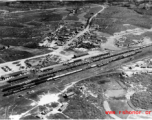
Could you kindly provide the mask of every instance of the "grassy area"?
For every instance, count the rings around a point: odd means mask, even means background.
[[[104,11],[98,15],[94,21],[94,23],[99,25],[101,28],[100,32],[101,31],[107,33],[112,34],[116,32],[118,32],[122,30],[126,29],[124,25],[123,27],[123,24],[130,24],[138,27],[147,28],[147,29],[151,28],[152,24],[152,20],[151,22],[150,17],[141,16],[141,15],[137,13],[133,10],[122,7],[115,6],[111,6],[107,8]]]
[[[8,61],[12,61],[20,59],[29,58],[27,57],[31,57],[34,55],[30,53],[25,51],[20,51],[9,49],[1,51],[1,55],[0,56],[3,60]]]
[[[41,21],[43,22],[48,21],[59,21],[63,18],[62,17],[60,14],[56,14],[48,13],[49,12],[45,13],[46,14],[42,13],[41,16],[42,16],[40,20]]]
[[[74,15],[70,16],[69,15],[64,19],[67,20],[73,20],[78,21],[80,19],[76,16],[78,15]]]
[[[103,119],[103,116],[101,112],[96,107],[85,100],[86,99],[80,98],[80,96],[78,96],[74,97],[73,99],[71,99],[68,107],[64,112],[65,114],[71,118],[76,119]]]
[[[0,18],[0,40],[1,44],[7,45],[18,46],[24,46],[30,48],[38,48],[38,43],[44,38],[44,34],[51,30],[53,31],[58,27],[58,23],[61,21],[63,16],[62,13],[58,14],[51,10],[36,10],[30,11],[32,10],[25,9],[24,12],[19,12],[9,13]],[[18,6],[13,6],[14,9],[18,11],[19,11]],[[7,10],[11,7],[4,7],[4,10]]]
[[[113,100],[109,100],[110,107],[112,111],[115,111],[116,115],[121,118],[123,119],[127,119],[127,118],[129,114],[123,114],[122,112],[126,110],[131,111],[131,110],[127,104],[126,102],[119,100],[115,100],[111,99]],[[119,111],[121,111],[120,115],[119,112]]]
[[[56,113],[58,114],[51,115],[46,118],[50,119],[66,119],[68,118],[64,115],[60,113]]]
[[[18,2],[2,2],[1,1],[0,6],[3,10],[4,9],[8,8],[6,9],[10,11],[23,10],[27,10],[40,8],[38,9],[44,9],[58,7],[62,6],[62,3],[61,3],[57,1],[53,1],[55,2],[51,1],[50,2],[48,1],[43,1],[45,2],[37,1],[38,2],[32,1],[22,1]]]
[[[134,9],[137,13],[144,15],[152,15],[152,10],[150,9],[151,10],[141,9],[136,9],[138,8]]]
[[[101,10],[103,8],[101,6],[98,6],[90,8],[86,15],[84,17],[88,18],[92,16],[94,14],[95,14]]]

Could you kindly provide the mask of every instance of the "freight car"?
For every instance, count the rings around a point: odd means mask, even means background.
[[[50,67],[41,68],[40,71],[42,72],[46,72],[52,70],[53,70],[52,66],[48,66]]]
[[[74,73],[82,71],[82,69],[78,69],[78,70],[73,71],[60,75],[53,77],[53,78],[54,79],[66,76],[71,74],[75,74]],[[49,81],[52,80],[52,78],[48,78],[47,80]]]
[[[35,78],[33,79],[31,79],[27,81],[19,83],[14,85],[8,84],[3,87],[2,88],[2,92],[3,92],[13,89],[21,87],[27,84],[32,83],[32,81],[37,81],[39,79]]]
[[[61,65],[69,65],[75,63],[83,61],[81,60],[83,59],[78,59],[73,61],[67,62],[65,62]]]
[[[5,96],[3,97],[9,96],[14,94],[28,89],[36,86],[37,85],[30,85],[32,86],[23,87],[19,89],[10,91],[8,91],[2,95]]]
[[[10,83],[15,82],[17,81],[20,81],[28,79],[29,75],[24,75],[14,78],[11,79],[6,82]]]
[[[44,74],[39,75],[37,79],[31,80],[29,82],[25,82],[22,84],[14,86],[10,86],[6,88],[5,88],[1,91],[5,92],[7,92],[3,95],[6,96],[10,94],[15,94],[13,93],[19,92],[23,90],[31,88],[42,83],[44,83],[51,80],[65,76],[76,73],[76,72],[80,72],[87,69],[95,67],[100,67],[108,64],[114,61],[125,58],[126,57],[128,57],[138,53],[142,51],[137,51],[131,52],[133,50],[129,50],[130,52],[130,53],[127,51],[124,51],[120,53],[111,55],[109,57],[109,55],[99,58],[95,58],[94,60],[98,60],[102,59],[116,56],[117,57],[109,61],[107,61],[104,63],[103,63],[96,65],[97,64],[91,65],[87,65],[87,67],[80,69],[76,70],[60,75],[56,76],[55,73],[58,72],[65,70],[70,69],[77,66],[87,64],[91,62],[86,61],[78,60],[78,62],[76,61],[71,63],[70,66],[63,68],[62,68],[58,70],[52,71],[47,72]],[[128,54],[123,55],[125,53],[124,52]],[[118,55],[122,55],[122,56],[117,56]],[[93,62],[95,61],[91,61]]]
[[[50,78],[48,77],[53,77],[57,74],[54,73],[52,74],[48,74],[44,76],[39,77],[38,80],[43,79]]]
[[[54,72],[55,71],[50,71],[45,73],[41,73],[38,75],[38,79],[39,78],[46,76],[50,74],[53,74]]]
[[[78,53],[80,54],[76,54],[72,57],[75,58],[76,58],[88,55],[88,53]]]
[[[110,55],[110,52],[106,52],[108,53],[101,54],[94,56],[91,57],[92,59],[104,56],[106,55]]]
[[[14,86],[7,87],[3,89],[2,88],[2,92],[5,92],[13,89],[22,87],[24,85],[16,85]]]
[[[45,82],[47,82],[47,80],[43,80],[35,82],[28,84],[26,84],[21,86],[15,87],[11,89],[9,89],[6,91],[5,92],[3,95],[3,96],[7,96],[20,92],[34,87]]]
[[[9,76],[16,77],[20,76],[20,75],[24,73],[21,71],[17,71],[19,72],[14,72],[9,74]]]

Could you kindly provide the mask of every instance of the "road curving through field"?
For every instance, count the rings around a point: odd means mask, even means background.
[[[108,101],[104,101],[103,104],[103,108],[104,106],[105,111],[112,111],[109,105]],[[115,119],[117,119],[121,120],[121,118],[120,118],[114,114],[109,114],[109,116]]]

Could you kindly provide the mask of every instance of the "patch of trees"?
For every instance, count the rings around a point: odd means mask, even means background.
[[[147,92],[140,92],[138,93],[134,93],[130,98],[131,102],[135,107],[143,109],[151,109],[152,107],[152,94],[151,94]]]
[[[90,43],[83,43],[79,45],[78,48],[82,48],[91,49],[96,47],[96,46]]]

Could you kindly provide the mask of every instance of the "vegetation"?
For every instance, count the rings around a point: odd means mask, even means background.
[[[136,83],[140,83],[138,82],[142,83],[140,84],[146,87],[147,86],[151,84],[151,75],[145,74],[140,74],[138,75],[138,74],[131,77],[125,79],[126,82]]]
[[[138,13],[144,15],[152,15],[152,10],[150,9],[151,10],[147,10],[143,9],[145,10],[141,9],[133,9]]]
[[[66,119],[68,118],[64,115],[60,113],[59,113],[52,115],[47,118],[49,119]]]
[[[125,24],[129,24],[139,27],[150,29],[152,25],[152,21],[151,21],[150,17],[141,16],[141,15],[137,13],[132,10],[122,7],[115,6],[111,6],[107,8],[106,7],[105,11],[99,14],[96,19],[94,19],[93,23],[96,24],[98,24],[100,26],[99,30],[106,33],[112,34],[116,32],[119,32],[125,29],[126,28],[122,25]]]
[[[88,18],[94,14],[100,11],[102,8],[101,6],[97,7],[94,7],[89,9],[89,13],[88,11],[87,14],[86,13],[85,17]]]
[[[93,105],[89,103],[84,99],[79,97],[79,96],[74,97],[71,101],[70,99],[70,102],[67,109],[63,112],[71,118],[76,119],[102,119],[104,118],[104,114],[103,116],[100,110],[99,110]]]
[[[25,58],[31,57],[34,56],[30,53],[25,51],[20,51],[9,49],[8,49],[1,51],[0,59],[1,58],[6,61],[11,61]]]
[[[152,94],[151,94],[147,92],[136,92],[138,93],[134,93],[131,97],[131,99],[130,99],[132,104],[136,107],[140,108],[145,109],[147,110],[152,108]]]

